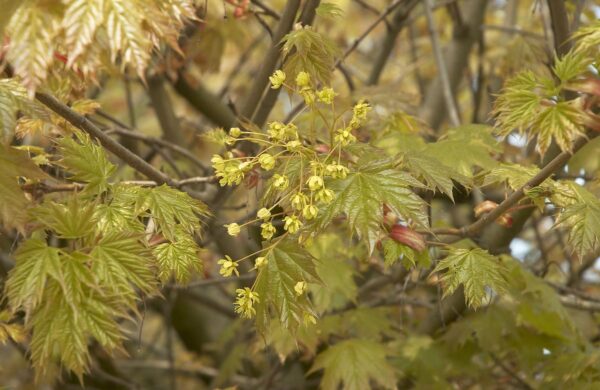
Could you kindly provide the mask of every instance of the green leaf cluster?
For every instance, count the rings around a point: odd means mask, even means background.
[[[506,277],[507,273],[504,265],[486,251],[480,248],[468,249],[454,248],[449,251],[448,256],[439,262],[435,267],[434,272],[446,271],[441,277],[441,281],[444,286],[444,296],[451,295],[461,284],[463,288],[466,302],[471,307],[476,308],[484,304],[489,295],[487,288],[491,289],[497,293],[501,293],[505,292],[508,286]]]
[[[327,206],[319,220],[319,225],[323,227],[330,223],[334,217],[343,213],[347,216],[349,227],[368,243],[370,251],[372,251],[381,231],[384,204],[388,206],[391,210],[406,221],[425,228],[429,225],[424,210],[425,202],[411,190],[410,186],[421,187],[420,183],[407,173],[395,168],[388,161],[384,161],[359,162],[357,170],[349,174],[345,179],[333,181],[327,186],[335,192],[336,196],[332,203]]]

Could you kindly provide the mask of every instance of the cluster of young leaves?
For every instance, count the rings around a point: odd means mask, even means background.
[[[176,0],[167,2],[159,0],[142,1],[138,0],[77,0],[66,2],[55,0],[49,1],[29,0],[21,2],[11,10],[12,14],[6,23],[3,33],[8,44],[5,59],[14,69],[15,75],[19,76],[31,96],[49,76],[55,66],[75,71],[94,78],[98,69],[108,68],[111,64],[119,64],[122,69],[130,66],[143,80],[154,49],[162,49],[161,45],[165,43],[175,50],[179,50],[177,43],[179,32],[186,21],[195,18],[194,2],[190,0]]]
[[[138,294],[158,294],[160,283],[174,279],[183,283],[202,268],[194,236],[200,232],[200,218],[207,215],[206,206],[181,192],[166,186],[148,188],[125,184],[111,184],[109,180],[115,169],[102,148],[83,133],[75,132],[74,137],[66,136],[58,142],[62,159],[56,163],[70,174],[69,179],[83,184],[83,191],[62,196],[48,197],[40,204],[21,208],[28,218],[24,226],[27,237],[14,253],[16,262],[6,281],[5,290],[11,312],[25,312],[25,329],[33,334],[30,345],[32,360],[38,376],[47,374],[53,363],[58,363],[81,377],[89,365],[88,341],[92,338],[109,351],[120,350],[123,337],[119,321],[136,313]],[[12,179],[19,175],[40,180],[48,177],[22,152],[3,147],[10,159],[3,166],[12,164]]]
[[[328,37],[313,30],[309,25],[298,29],[288,34],[284,38],[283,52],[287,57],[283,69],[286,74],[294,78],[301,72],[306,72],[314,77],[318,83],[322,83],[326,85],[330,84],[331,74],[334,68],[334,62],[336,57],[340,54],[338,46]],[[328,3],[324,3],[319,6],[322,14],[330,15],[335,8],[328,10],[322,6]]]
[[[494,110],[496,117],[496,127],[499,135],[506,136],[516,131],[530,139],[537,135],[536,149],[543,155],[553,140],[563,151],[570,150],[574,141],[585,133],[585,126],[593,122],[585,108],[584,98],[566,99],[568,90],[577,90],[585,93],[590,92],[578,85],[588,73],[588,66],[592,65],[591,49],[584,46],[578,46],[560,58],[556,58],[552,67],[552,75],[544,75],[527,70],[519,73],[508,81],[496,102]]]
[[[41,106],[35,102],[29,99],[26,90],[18,80],[14,78],[7,78],[5,79],[0,79],[0,143],[5,144],[9,143],[12,139],[17,122],[17,113],[20,112],[30,117],[39,117],[48,118],[47,114]]]
[[[383,148],[391,156],[395,156],[399,162],[399,167],[404,169],[422,181],[428,189],[441,192],[453,200],[453,191],[457,184],[467,189],[471,188],[476,174],[488,171],[496,167],[497,162],[493,157],[501,151],[500,145],[492,134],[492,128],[486,125],[472,124],[449,129],[446,134],[435,142],[426,143],[418,133],[424,126],[411,116],[402,112],[396,112],[387,119],[383,129],[374,135],[372,142],[375,146]]]
[[[444,296],[452,294],[461,284],[464,290],[465,299],[468,305],[474,308],[481,306],[485,301],[488,296],[487,289],[491,289],[497,293],[502,293],[506,291],[507,285],[507,277],[505,268],[497,259],[486,251],[480,248],[468,249],[456,248],[452,248],[449,252],[447,256],[436,265],[434,272],[446,270],[441,279],[444,286]]]

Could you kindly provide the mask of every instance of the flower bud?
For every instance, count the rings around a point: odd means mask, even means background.
[[[238,138],[241,134],[241,129],[238,127],[234,127],[230,129],[229,134],[231,137]]]
[[[315,191],[320,189],[323,187],[324,183],[323,179],[321,176],[314,175],[310,177],[309,177],[306,183],[311,191]]]
[[[273,177],[273,187],[280,190],[283,190],[287,188],[289,184],[289,180],[287,176],[283,175],[275,174]]]
[[[315,218],[318,214],[318,209],[316,206],[312,205],[308,205],[304,207],[303,211],[303,215],[306,220],[310,220]]]
[[[426,249],[426,244],[424,239],[422,235],[411,229],[407,227],[398,224],[393,226],[388,236],[395,241],[406,245],[416,251],[420,252]]]
[[[272,85],[271,89],[278,89],[282,86],[285,81],[286,77],[286,74],[281,70],[276,70],[273,74],[273,75],[269,77],[269,79]]]
[[[257,212],[257,216],[259,219],[266,220],[270,218],[271,217],[271,213],[269,210],[269,209],[263,207]]]
[[[230,223],[232,224],[224,225],[227,229],[229,235],[235,237],[239,235],[241,230],[240,226],[236,223]]]
[[[264,153],[259,156],[258,161],[262,169],[266,171],[268,171],[274,168],[276,162],[274,157],[268,153]]]
[[[310,83],[310,75],[306,72],[303,71],[298,73],[296,79],[296,83],[299,87],[303,88],[305,87],[309,87]]]

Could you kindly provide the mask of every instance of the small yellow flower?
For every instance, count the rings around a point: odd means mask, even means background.
[[[276,228],[270,223],[262,223],[261,226],[261,235],[265,240],[269,240],[273,237],[276,232]]]
[[[297,130],[298,130],[296,125],[292,123],[290,123],[285,126],[284,132],[286,140],[287,139],[298,139],[298,134]]]
[[[344,146],[348,145],[352,143],[356,142],[356,138],[352,133],[350,128],[346,128],[342,129],[338,129],[336,132],[335,141],[339,143]]]
[[[335,194],[332,190],[328,189],[322,189],[317,192],[316,193],[315,198],[319,201],[325,204],[328,204],[332,202],[335,197]]]
[[[255,269],[259,269],[266,265],[267,264],[267,260],[266,257],[260,256],[261,257],[257,257],[255,261]]]
[[[319,100],[320,101],[326,104],[330,104],[333,103],[334,98],[336,95],[333,89],[329,87],[326,87],[316,93]]]
[[[286,149],[291,152],[295,152],[299,151],[302,145],[302,143],[298,140],[293,140],[286,143]]]
[[[303,211],[303,215],[306,220],[310,220],[315,218],[318,214],[318,209],[316,206],[312,205],[308,205],[304,207]]]
[[[303,321],[305,326],[307,327],[310,325],[316,325],[317,322],[315,316],[306,312],[304,312],[303,315]]]
[[[353,119],[357,120],[360,124],[361,123],[367,118],[367,114],[372,110],[371,106],[363,100],[360,100],[353,108]]]
[[[323,187],[324,183],[323,178],[320,176],[314,175],[310,177],[309,177],[306,183],[310,190],[314,191],[318,190]]]
[[[271,213],[269,209],[263,207],[257,212],[257,216],[258,218],[263,220],[267,220],[271,217]]]
[[[216,155],[216,154],[211,158],[211,162],[212,164],[214,169],[217,171],[223,170],[225,164],[225,160],[219,155]]]
[[[293,208],[299,211],[303,209],[306,204],[308,199],[307,196],[302,193],[298,192],[292,196],[290,202]]]
[[[310,85],[310,75],[306,72],[302,71],[297,74],[296,80],[296,84],[302,88],[311,86]]]
[[[224,225],[227,229],[229,235],[235,237],[239,235],[241,230],[240,226],[236,223],[230,223],[232,224]]]
[[[219,272],[223,277],[228,277],[235,273],[236,276],[239,276],[239,273],[237,269],[238,265],[237,263],[233,261],[230,257],[226,255],[224,259],[220,259],[217,264],[221,265]]]
[[[294,291],[295,290],[297,296],[301,296],[302,295],[306,292],[307,288],[307,283],[304,281],[298,281],[294,287]]]
[[[346,167],[340,164],[330,164],[326,166],[325,170],[327,174],[328,174],[335,179],[339,179],[338,178],[342,179],[346,178],[347,174],[349,173],[349,169]]]
[[[289,180],[287,176],[283,175],[275,174],[273,177],[273,187],[280,190],[283,190],[287,188],[289,184]]]
[[[246,287],[243,289],[236,289],[236,300],[234,304],[235,312],[239,314],[244,318],[251,318],[255,315],[256,311],[254,308],[255,303],[259,302],[259,296],[257,292],[253,292],[250,288]]]
[[[306,105],[313,105],[315,101],[316,97],[313,91],[309,88],[303,88],[299,93],[303,98]]]
[[[286,79],[286,74],[281,70],[276,70],[273,74],[273,75],[269,77],[269,79],[272,85],[271,89],[278,89],[282,86]]]
[[[293,215],[291,216],[286,216],[284,219],[284,230],[285,230],[291,234],[293,234],[297,232],[300,228],[302,226],[302,222],[299,220],[297,216]]]
[[[274,168],[276,162],[274,157],[268,153],[264,153],[259,156],[258,161],[262,169],[266,171],[268,171]]]
[[[286,125],[280,122],[274,121],[276,122],[270,122],[268,125],[268,131],[270,138],[277,141],[285,139]]]
[[[235,144],[237,140],[233,137],[228,135],[224,137],[224,143],[229,146],[233,145]]]
[[[241,134],[241,129],[238,127],[234,127],[230,129],[229,134],[231,137],[238,138]]]

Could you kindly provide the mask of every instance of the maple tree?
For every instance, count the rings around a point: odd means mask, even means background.
[[[600,139],[600,10],[592,1],[366,1],[29,0],[2,2],[0,71],[0,384],[13,388],[291,388],[356,389],[379,388],[596,388],[600,386],[600,305],[597,260],[600,255]]]

